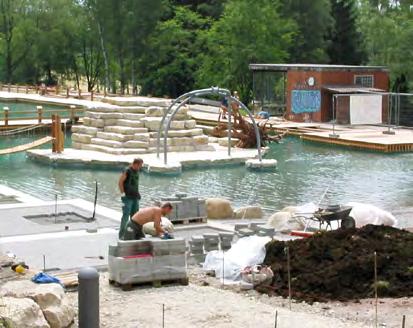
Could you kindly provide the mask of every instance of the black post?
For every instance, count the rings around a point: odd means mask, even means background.
[[[78,290],[78,306],[79,328],[99,328],[99,274],[95,268],[90,267],[86,267],[81,269],[78,274],[79,285]]]

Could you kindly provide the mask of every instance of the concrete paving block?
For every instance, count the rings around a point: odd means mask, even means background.
[[[258,230],[257,235],[260,236],[264,236],[273,237],[275,232],[275,229],[271,227],[268,227],[260,225],[259,227],[258,225]]]
[[[242,229],[248,228],[248,223],[236,223],[234,227],[235,231],[238,231]]]
[[[252,230],[247,228],[242,228],[244,229],[239,229],[238,231],[238,235],[241,237],[245,237],[255,235],[255,231]]]
[[[257,232],[259,228],[258,225],[259,227],[259,223],[253,222],[252,221],[249,225],[249,229],[255,232]]]

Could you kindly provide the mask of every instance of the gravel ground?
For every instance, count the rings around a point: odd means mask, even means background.
[[[206,276],[199,268],[191,267],[190,272],[190,286],[184,286],[172,285],[159,288],[139,287],[127,292],[123,291],[108,284],[107,273],[101,275],[100,289],[101,305],[101,327],[117,327],[127,328],[148,327],[162,327],[162,306],[165,305],[165,327],[212,327],[216,328],[239,327],[274,327],[275,310],[278,310],[278,328],[289,327],[310,328],[373,327],[373,321],[374,309],[372,300],[365,300],[360,303],[315,303],[311,305],[304,303],[292,303],[292,311],[288,311],[288,300],[277,297],[269,297],[253,291],[240,291],[238,287],[221,286],[217,278]],[[409,327],[409,320],[413,320],[413,299],[381,300],[379,307],[379,322],[387,324],[381,327],[401,327],[401,314],[407,314],[407,327]],[[72,293],[68,295],[77,307],[77,293]],[[76,323],[72,327],[78,327]]]

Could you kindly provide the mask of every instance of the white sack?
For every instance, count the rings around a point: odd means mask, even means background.
[[[269,237],[250,236],[239,239],[227,252],[217,251],[212,251],[207,254],[203,267],[204,270],[215,271],[216,277],[222,279],[223,273],[224,270],[224,277],[225,283],[229,283],[241,280],[241,272],[245,267],[257,265],[262,263],[266,255],[265,246],[272,239]]]
[[[368,224],[380,225],[395,226],[397,225],[397,221],[395,217],[389,212],[383,210],[373,205],[354,202],[350,202],[345,205],[353,207],[349,215],[355,219],[356,225],[358,228]]]
[[[161,220],[161,227],[167,232],[171,234],[174,230],[174,227],[172,223],[168,218],[164,217],[162,217]],[[156,231],[153,222],[149,222],[143,225],[143,231],[144,233],[152,236],[156,236]]]

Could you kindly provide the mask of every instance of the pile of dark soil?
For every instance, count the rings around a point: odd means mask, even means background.
[[[288,245],[290,257],[292,297],[309,302],[317,301],[338,300],[343,301],[374,297],[374,252],[377,252],[378,297],[396,297],[413,296],[413,233],[395,228],[383,226],[368,225],[360,229],[348,229],[319,233],[309,238],[285,242],[273,241],[266,245],[266,256],[263,264],[271,266],[274,273],[274,277],[271,285],[258,286],[257,290],[270,294],[288,296],[288,283],[287,258],[285,249]]]

